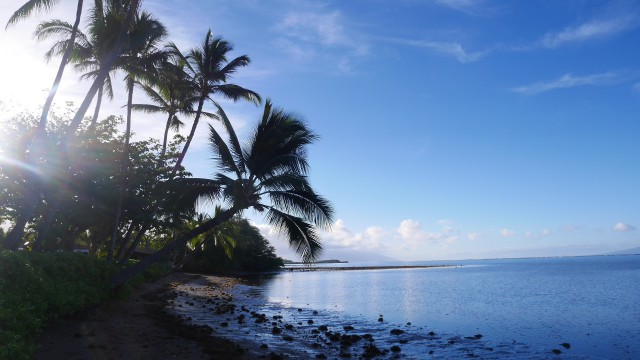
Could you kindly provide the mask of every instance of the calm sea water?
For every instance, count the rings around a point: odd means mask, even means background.
[[[382,314],[385,324],[403,326],[409,322],[415,327],[462,336],[481,334],[486,341],[497,344],[522,344],[534,354],[547,354],[550,348],[563,349],[563,356],[574,358],[640,359],[640,256],[600,256],[591,257],[450,261],[437,263],[461,266],[446,268],[352,271],[285,272],[261,278],[258,286],[253,289],[271,308],[301,308],[322,310],[338,318],[354,319],[364,324],[374,324]],[[342,266],[381,265],[428,265],[434,262],[418,263],[392,263],[346,264]],[[561,347],[560,343],[569,343],[572,347],[567,350]]]

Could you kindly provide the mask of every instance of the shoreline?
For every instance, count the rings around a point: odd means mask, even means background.
[[[416,358],[452,358],[471,357],[492,358],[511,357],[527,348],[522,344],[497,344],[486,341],[481,334],[454,335],[440,333],[436,330],[408,324],[392,324],[380,319],[360,319],[348,318],[336,312],[316,309],[287,307],[283,305],[269,303],[262,297],[260,290],[241,277],[225,275],[205,275],[181,273],[171,273],[154,283],[144,284],[125,302],[104,304],[76,319],[68,319],[47,328],[39,339],[39,348],[34,359],[115,359],[124,358],[147,359],[282,359],[373,358],[377,359]],[[535,355],[527,351],[527,356]]]
[[[461,265],[392,265],[390,266],[345,266],[341,267],[335,266],[311,266],[289,267],[283,267],[281,271],[288,271],[292,272],[301,271],[353,271],[382,270],[393,270],[420,269],[443,268],[457,267],[461,267]]]

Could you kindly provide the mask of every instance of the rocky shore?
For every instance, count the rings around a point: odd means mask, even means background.
[[[36,359],[290,359],[353,359],[492,358],[525,358],[537,355],[521,343],[497,344],[486,341],[482,334],[455,335],[441,334],[432,329],[406,324],[391,324],[386,322],[382,313],[377,319],[362,320],[346,318],[336,312],[304,308],[294,308],[266,303],[255,286],[245,284],[243,280],[234,277],[194,275],[174,273],[152,284],[145,284],[128,302],[105,304],[74,319],[70,319],[47,329],[41,338]]]

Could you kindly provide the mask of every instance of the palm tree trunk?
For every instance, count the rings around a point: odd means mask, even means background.
[[[125,254],[120,258],[119,263],[120,264],[125,264],[127,263],[142,239],[144,235],[149,228],[150,227],[149,222],[143,224],[143,225],[136,235],[135,239],[129,247]]]
[[[47,117],[54,98],[56,94],[64,72],[65,67],[68,62],[72,52],[76,37],[80,21],[82,17],[83,0],[78,0],[76,15],[76,18],[72,29],[71,36],[60,63],[58,71],[43,107],[39,127],[44,130],[46,127]]]
[[[122,209],[122,205],[124,194],[128,186],[129,156],[130,144],[131,122],[132,102],[134,83],[131,73],[127,82],[128,95],[127,108],[127,114],[125,140],[121,169],[121,181],[113,228],[112,233],[111,245],[108,252],[106,260],[108,261],[112,261],[118,238],[118,232]]]
[[[171,121],[174,115],[170,113],[169,114],[166,124],[164,133],[162,150],[160,156],[160,158],[158,162],[158,167],[162,166],[164,164],[165,160],[166,149],[168,140],[168,134],[170,129]]]
[[[112,50],[108,55],[102,65],[96,77],[69,126],[63,140],[69,140],[65,137],[71,137],[78,128],[84,117],[92,101],[98,90],[102,85],[112,68],[114,63],[122,51],[128,31],[140,4],[140,0],[131,0],[130,6],[127,12],[127,16],[125,20],[125,26],[121,29],[115,44]],[[63,141],[65,144],[67,141]]]
[[[185,245],[187,241],[216,227],[232,218],[237,213],[243,209],[239,208],[233,207],[219,213],[217,216],[183,235],[172,241],[156,252],[148,256],[138,263],[134,265],[124,269],[117,273],[111,281],[111,287],[115,288],[120,286],[146,269],[154,263],[164,259],[176,249]]]
[[[122,255],[127,246],[128,243],[132,235],[134,229],[137,225],[136,221],[132,221],[129,226],[125,235],[115,256],[116,261],[119,257],[120,259]]]
[[[195,119],[189,135],[181,153],[177,160],[171,173],[169,179],[172,179],[176,174],[182,163],[187,152],[191,142],[193,138],[201,115],[204,103],[206,96],[201,96],[198,105],[198,107]]]
[[[88,130],[89,133],[94,133],[95,131],[96,126],[100,110],[103,95],[104,89],[104,81],[102,86],[98,89],[97,96],[96,104],[94,112],[92,119],[92,121]]]

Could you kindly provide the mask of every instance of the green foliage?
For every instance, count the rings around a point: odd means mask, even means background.
[[[87,255],[72,253],[57,253],[41,254],[26,252],[14,252],[2,251],[0,255],[0,359],[28,359],[35,349],[35,338],[45,323],[71,314],[81,309],[96,305],[108,296],[108,281],[117,269],[112,265]]]
[[[204,250],[195,256],[184,265],[184,270],[198,272],[233,271],[266,271],[278,269],[283,265],[282,259],[275,255],[275,250],[261,234],[258,229],[250,224],[248,220],[235,218],[225,224],[224,235],[219,232],[205,234]],[[215,242],[214,235],[218,238],[223,237],[233,239],[235,245],[230,258],[227,250],[220,241]]]

